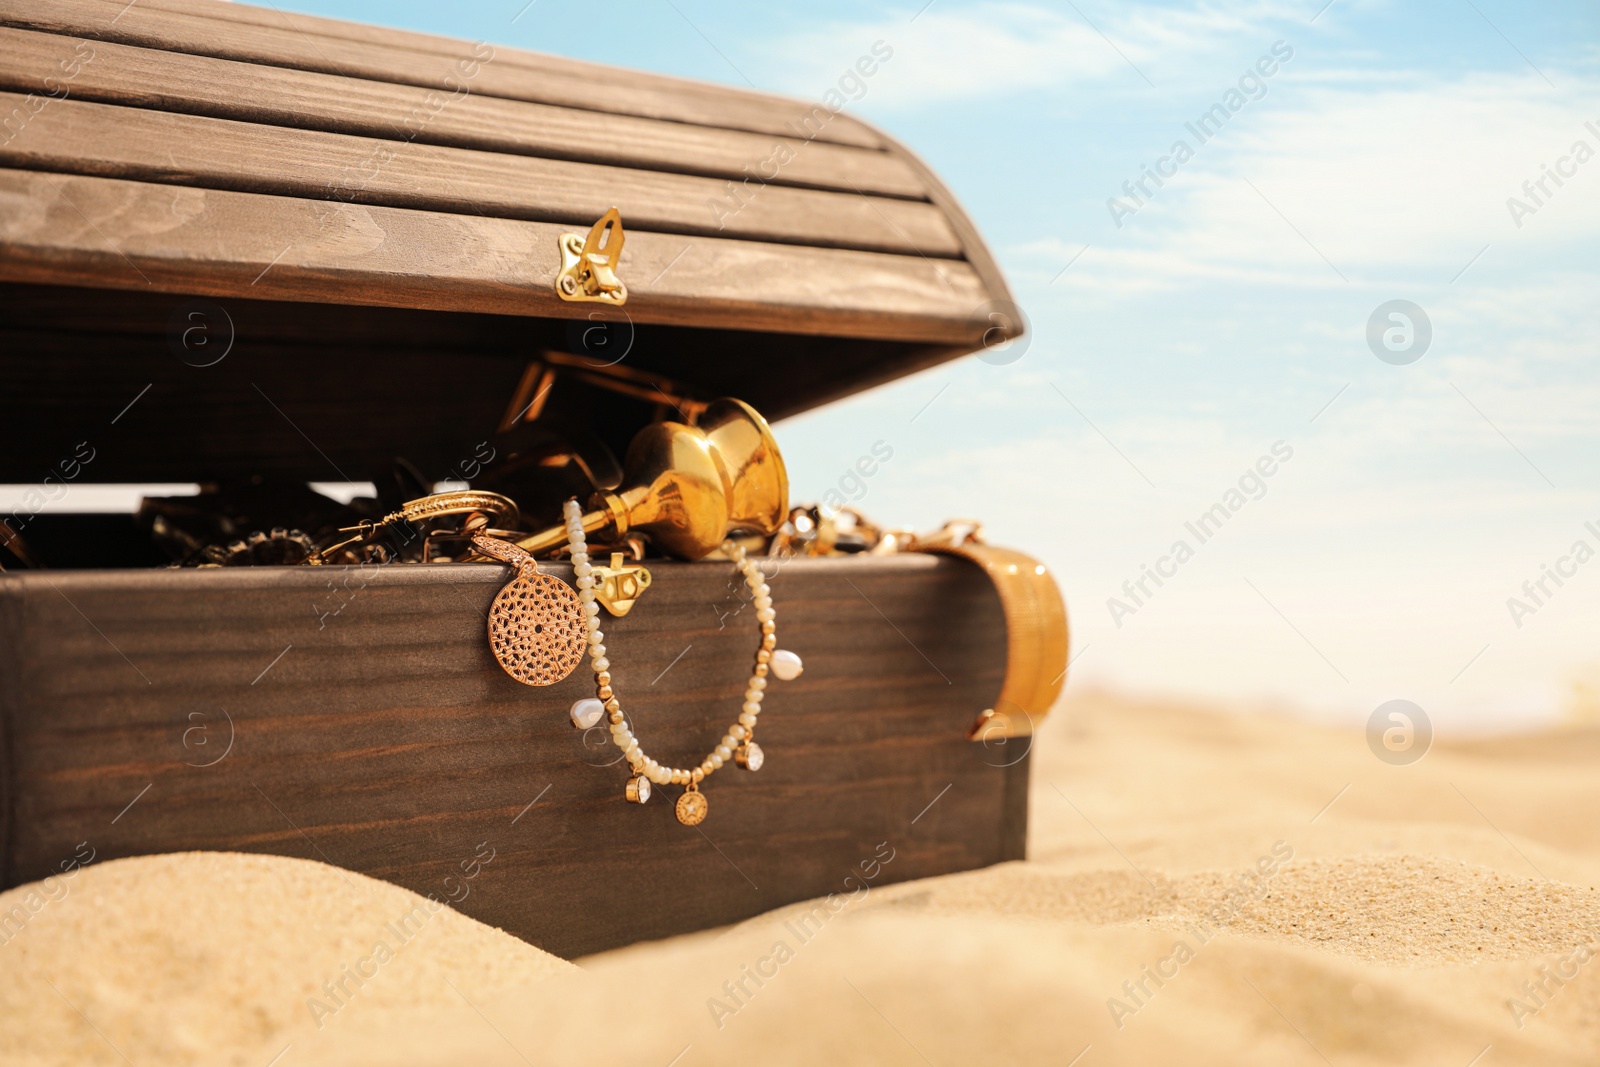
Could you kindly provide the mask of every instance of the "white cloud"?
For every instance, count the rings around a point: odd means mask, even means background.
[[[1234,116],[1219,135],[1203,145],[1175,118],[1169,140],[1153,143],[1145,155],[1128,159],[1127,176],[1136,179],[1180,138],[1195,149],[1195,158],[1150,195],[1119,231],[1104,213],[1095,270],[1073,269],[1062,285],[1131,290],[1215,280],[1329,287],[1347,284],[1386,284],[1398,279],[1443,286],[1486,247],[1485,259],[1472,266],[1479,273],[1509,256],[1535,261],[1543,252],[1574,251],[1600,231],[1600,137],[1584,126],[1600,116],[1570,101],[1594,98],[1600,85],[1571,96],[1554,94],[1536,75],[1493,75],[1374,89],[1352,79],[1289,89],[1280,82],[1268,97]],[[1581,140],[1596,154],[1559,188],[1547,180],[1543,206],[1514,226],[1506,199],[1527,197],[1522,183],[1537,179]],[[1076,248],[1071,241],[1036,245],[1041,271],[1066,260]],[[1135,206],[1121,188],[1107,188],[1106,195]]]
[[[1170,84],[1201,55],[1240,30],[1265,26],[1274,19],[1304,17],[1296,4],[1260,0],[1221,9],[1199,4],[1184,10],[1133,4],[1105,12],[1085,3],[1079,12],[1025,3],[986,3],[960,8],[936,4],[917,14],[915,8],[902,9],[875,20],[829,24],[813,32],[789,36],[779,54],[784,89],[803,96],[815,96],[833,84],[839,73],[875,40],[884,40],[895,49],[894,57],[871,82],[873,107],[885,110],[903,110],[1085,83],[1118,81],[1130,88],[1145,89],[1145,78],[1159,85]]]

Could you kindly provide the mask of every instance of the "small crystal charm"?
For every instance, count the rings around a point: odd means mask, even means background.
[[[605,714],[605,709],[603,704],[600,700],[592,698],[577,700],[571,707],[570,716],[574,727],[586,730],[598,724]]]
[[[781,680],[790,681],[800,676],[803,670],[803,666],[800,656],[788,650],[776,650],[771,654],[770,667],[771,673]]]
[[[650,799],[652,789],[650,781],[642,776],[636,776],[629,779],[626,788],[626,797],[629,802],[643,804]]]
[[[738,747],[735,751],[735,761],[742,766],[751,771],[759,771],[764,763],[764,752],[756,742],[751,741]]]

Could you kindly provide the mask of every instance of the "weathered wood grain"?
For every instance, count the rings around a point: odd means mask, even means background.
[[[0,667],[9,751],[4,786],[13,814],[4,849],[7,885],[39,877],[87,839],[103,858],[197,848],[263,851],[324,860],[436,895],[482,841],[496,850],[460,910],[567,956],[737,920],[797,899],[846,890],[844,879],[884,841],[896,852],[882,878],[897,881],[1020,858],[1025,821],[1026,741],[1005,752],[966,742],[963,731],[1000,688],[1005,626],[993,589],[976,568],[959,560],[905,557],[789,562],[774,581],[782,644],[805,657],[806,674],[769,690],[759,734],[769,760],[759,775],[727,767],[705,785],[711,815],[699,831],[676,824],[667,802],[627,805],[614,748],[569,726],[566,707],[591,689],[579,673],[549,689],[523,688],[502,673],[487,652],[484,613],[506,572],[490,566],[393,567],[367,572],[296,568],[201,572],[54,572],[0,577]],[[619,695],[652,755],[682,763],[698,757],[731,718],[756,644],[748,609],[737,616],[726,564],[660,564],[646,600],[606,630]]]
[[[587,319],[593,308],[557,300],[552,284],[559,267],[558,238],[572,226],[37,172],[0,170],[0,280],[274,299]],[[626,314],[636,322],[977,346],[984,326],[969,316],[988,296],[971,267],[961,261],[630,231],[619,271],[631,285]]]
[[[899,154],[920,178],[928,191],[928,199],[942,210],[962,246],[964,257],[973,267],[988,295],[988,301],[982,309],[974,309],[974,318],[989,320],[989,329],[985,333],[983,342],[991,347],[1006,340],[1020,338],[1030,330],[1025,311],[1015,302],[1003,272],[972,220],[953,192],[939,179],[921,158],[888,135],[875,130],[886,146]],[[1018,211],[1028,212],[1028,205],[1019,205]]]
[[[97,41],[86,43],[76,38],[17,29],[0,29],[0,88],[109,103],[273,125],[731,179],[769,173],[770,183],[921,199],[927,194],[923,180],[899,154],[797,138],[617,115],[471,94],[444,94],[429,88],[317,73]],[[792,157],[778,166],[780,144]]]
[[[953,196],[911,153],[865,125],[841,116],[805,145],[798,159],[736,213],[713,207],[708,188],[743,199],[753,185],[721,178],[768,129],[781,137],[812,136],[751,115],[789,103],[738,90],[504,50],[493,59],[460,42],[203,0],[59,0],[47,6],[0,0],[0,18],[12,56],[0,84],[43,87],[1,109],[14,166],[43,173],[43,180],[0,175],[0,280],[572,319],[592,310],[553,299],[551,229],[522,230],[517,221],[577,229],[621,201],[633,235],[623,262],[632,293],[628,314],[636,323],[826,338],[840,359],[887,341],[896,355],[839,377],[837,359],[788,361],[788,374],[805,382],[796,393],[830,398],[966,352],[1012,326],[1005,282]],[[412,141],[397,141],[383,129],[418,91],[426,108],[454,96]],[[553,93],[501,91],[477,78],[490,67]],[[49,83],[50,37],[71,52],[61,78]],[[616,144],[616,157],[585,156],[582,141],[593,123],[592,142]],[[881,248],[898,254],[837,258],[836,253]],[[768,409],[796,410],[785,392]],[[305,210],[290,200],[333,196]],[[777,242],[799,242],[802,254],[774,249]],[[616,104],[635,91],[651,105]],[[102,60],[73,66],[85,48]],[[639,137],[635,167],[622,168]],[[120,184],[83,182],[104,173]],[[738,363],[721,367],[744,382]]]
[[[759,185],[742,200],[728,198],[724,183],[714,179],[280,127],[65,99],[53,101],[0,145],[0,165],[212,188],[588,226],[615,206],[631,226],[661,232],[948,257],[960,255],[960,246],[941,211],[929,204],[843,193]],[[24,95],[0,91],[0,115],[28,107]]]
[[[340,22],[229,3],[125,3],[120,0],[0,0],[0,24],[179,52],[451,90],[462,80],[457,62],[475,56],[474,44]],[[568,107],[782,135],[811,118],[818,140],[876,148],[876,136],[847,114],[830,114],[818,104],[495,46],[492,58],[473,77],[474,92]]]

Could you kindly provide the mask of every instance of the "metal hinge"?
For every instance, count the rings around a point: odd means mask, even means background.
[[[562,234],[559,242],[562,259],[562,267],[556,278],[556,291],[562,300],[577,302],[600,302],[616,306],[622,306],[627,300],[627,287],[616,274],[625,239],[622,222],[618,209],[612,207],[589,231],[587,238],[575,233]]]

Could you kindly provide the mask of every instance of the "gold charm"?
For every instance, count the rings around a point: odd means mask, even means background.
[[[705,819],[708,811],[708,802],[704,795],[698,791],[697,786],[691,784],[685,792],[680,795],[675,805],[675,815],[680,824],[691,826],[697,825]]]
[[[497,594],[488,616],[488,636],[492,652],[506,673],[525,685],[546,686],[562,681],[578,666],[588,646],[587,627],[580,600],[572,588],[555,576],[541,573],[533,559],[517,547],[480,534],[473,538],[477,550],[518,566],[520,572]]]
[[[759,771],[764,763],[764,754],[760,746],[753,741],[749,741],[735,749],[734,756],[736,762],[750,771]]]
[[[636,562],[625,562],[623,552],[612,552],[609,566],[592,565],[591,574],[596,580],[595,588],[596,598],[611,615],[620,617],[627,614],[639,597],[649,586],[652,580],[650,572],[641,564]]]

